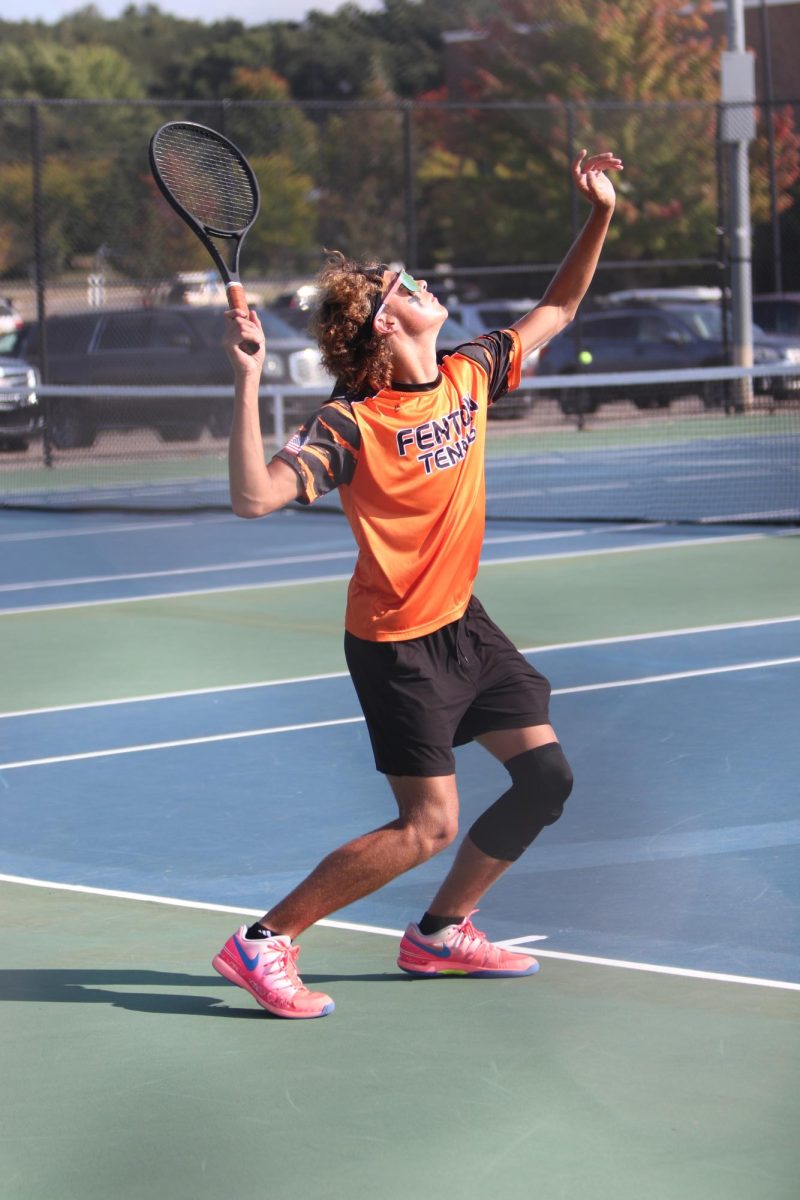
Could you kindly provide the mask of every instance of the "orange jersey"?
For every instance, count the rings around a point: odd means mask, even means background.
[[[276,456],[296,469],[304,484],[300,502],[309,503],[336,487],[359,549],[356,567],[349,585],[345,626],[354,636],[373,641],[405,640],[425,635],[459,618],[467,607],[478,568],[485,523],[484,455],[488,404],[520,383],[521,353],[517,332],[508,330],[482,336],[443,359],[438,378],[429,385],[395,385],[359,399],[334,394]]]

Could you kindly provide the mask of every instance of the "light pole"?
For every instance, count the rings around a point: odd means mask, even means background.
[[[722,139],[728,148],[729,180],[729,220],[731,267],[732,351],[734,365],[752,366],[752,243],[749,183],[749,143],[755,138],[755,76],[753,55],[745,50],[743,0],[727,0],[726,29],[729,49],[722,54],[721,71]],[[752,387],[744,388],[741,401],[747,407],[752,406]]]
[[[774,95],[772,72],[772,60],[769,15],[766,0],[760,0],[761,52],[763,57],[762,68],[762,76],[767,123],[769,167],[771,232],[772,248],[772,276],[773,290],[779,293],[783,291],[781,236],[777,189],[776,155],[774,113],[773,103]]]

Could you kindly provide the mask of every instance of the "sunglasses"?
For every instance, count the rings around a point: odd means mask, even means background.
[[[379,293],[376,299],[380,301],[371,318],[371,324],[373,325],[378,316],[382,313],[387,303],[394,293],[402,287],[411,295],[422,290],[422,285],[402,267],[394,276],[385,294],[381,298]]]

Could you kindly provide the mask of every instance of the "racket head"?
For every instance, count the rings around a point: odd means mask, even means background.
[[[149,161],[155,182],[170,205],[200,239],[212,255],[226,285],[238,276],[239,249],[246,234],[256,219],[260,209],[260,193],[256,177],[245,156],[233,142],[215,130],[194,122],[174,121],[161,126],[152,136],[149,146]],[[212,238],[232,242],[230,260],[226,262]]]

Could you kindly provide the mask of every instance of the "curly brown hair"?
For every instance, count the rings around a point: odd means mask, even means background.
[[[313,322],[313,331],[317,339],[325,368],[349,391],[359,392],[370,391],[375,392],[390,384],[392,373],[392,355],[387,340],[374,332],[371,319],[383,290],[384,264],[360,264],[338,251],[326,251],[329,260],[317,276],[319,299]]]

